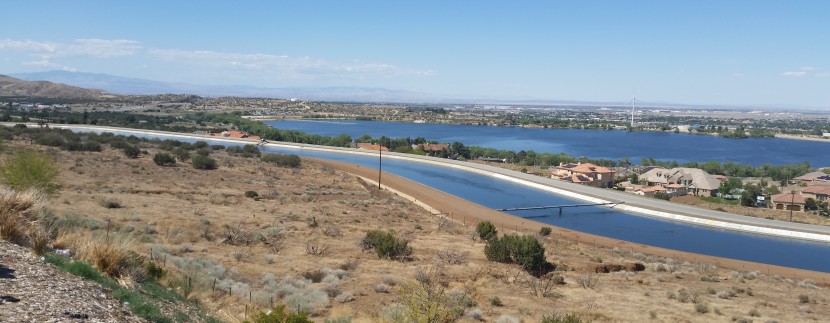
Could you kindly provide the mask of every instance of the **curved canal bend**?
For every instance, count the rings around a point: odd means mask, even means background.
[[[533,216],[535,221],[569,229],[641,244],[707,255],[830,273],[830,244],[765,236],[674,222],[640,216],[602,207],[582,207],[565,210],[561,216],[558,211],[549,209],[518,212],[513,214],[524,217]],[[544,191],[450,165],[445,166],[390,158],[383,158],[383,171],[395,174],[490,208],[575,204],[579,202]],[[378,166],[378,156],[355,154],[353,149],[341,152],[329,151],[286,143],[278,147],[264,147],[263,151],[294,154],[346,162],[374,168]],[[194,142],[200,140],[228,145],[231,140],[213,140],[195,135],[144,131],[119,128],[85,127],[68,127],[77,131],[113,132],[119,134],[130,134],[149,138],[170,139]]]

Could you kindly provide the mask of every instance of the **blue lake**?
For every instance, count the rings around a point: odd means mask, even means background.
[[[772,237],[711,228],[650,218],[599,207],[583,207],[567,210],[560,216],[556,210],[541,210],[518,212],[513,214],[521,216],[548,215],[532,220],[561,227],[637,243],[702,254],[818,271],[830,273],[830,244]],[[383,163],[383,170],[491,208],[570,204],[575,202],[561,196],[480,174],[443,166],[386,158]],[[324,152],[299,148],[281,148],[267,147],[264,151],[316,157],[353,163],[368,167],[377,167],[377,156]],[[143,137],[165,139],[168,137],[147,135]],[[227,143],[207,141],[213,143],[227,145]],[[195,140],[174,139],[191,142]]]
[[[372,137],[411,138],[422,137],[444,143],[458,141],[470,146],[478,146],[510,150],[533,150],[537,152],[564,153],[577,157],[598,158],[617,160],[628,158],[637,164],[642,157],[682,163],[693,161],[702,162],[713,160],[758,166],[765,163],[778,165],[808,162],[814,167],[830,166],[830,142],[820,142],[773,138],[728,139],[717,136],[655,132],[640,132],[568,129],[552,129],[434,124],[343,120],[310,121],[306,120],[281,120],[264,122],[278,129],[295,130],[313,134],[332,136],[347,134],[355,138],[367,134]]]

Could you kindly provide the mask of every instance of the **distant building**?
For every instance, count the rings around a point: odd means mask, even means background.
[[[589,163],[570,163],[568,164],[561,164],[552,171],[551,177],[557,179],[590,186],[601,187],[612,187],[615,171],[607,168]]]
[[[435,144],[425,143],[423,144],[418,144],[412,145],[412,149],[419,149],[423,151],[430,156],[437,156],[444,152],[449,151],[449,144]]]
[[[238,131],[224,131],[220,133],[211,133],[209,132],[205,135],[217,137],[232,138],[242,139],[261,140],[261,137],[248,135],[247,133]]]
[[[357,146],[358,149],[369,150],[373,150],[378,151],[378,150],[382,151],[386,151],[390,150],[387,147],[379,145],[368,143],[358,143]]]
[[[806,197],[812,198],[817,201],[823,201],[821,202],[827,201],[830,196],[830,186],[810,186],[801,191]]]
[[[675,184],[683,186],[687,193],[700,196],[716,196],[718,190],[725,177],[721,176],[711,175],[701,169],[680,167],[669,169],[658,167],[650,170],[638,176],[640,182],[650,186],[658,186],[665,187],[671,184]],[[679,189],[674,188],[675,192],[680,192]]]
[[[507,161],[507,159],[494,158],[490,157],[478,157],[478,160],[489,162],[506,163]]]
[[[823,172],[811,172],[804,175],[793,178],[792,181],[795,183],[805,184],[822,183],[830,183],[830,175]]]
[[[658,186],[647,186],[635,190],[634,192],[635,194],[644,196],[649,197],[654,197],[655,193],[660,192],[667,192],[666,188],[665,188]]]
[[[771,196],[770,207],[779,210],[788,210],[797,211],[801,212],[805,210],[806,198],[801,194],[786,193],[782,193]]]
[[[826,138],[830,138],[830,132],[826,132],[822,134],[822,137]]]

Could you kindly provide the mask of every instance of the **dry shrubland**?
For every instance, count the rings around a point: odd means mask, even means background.
[[[589,321],[820,321],[830,315],[826,282],[799,281],[748,270],[733,270],[639,253],[635,250],[606,249],[549,236],[535,235],[557,270],[535,278],[516,265],[489,262],[484,255],[485,242],[475,238],[475,224],[453,222],[434,215],[385,190],[378,190],[355,176],[305,161],[298,167],[287,168],[219,151],[209,152],[219,166],[214,170],[198,170],[179,162],[174,166],[157,166],[151,157],[160,150],[156,144],[141,142],[136,145],[148,152],[134,159],[125,157],[120,150],[105,147],[101,152],[68,152],[34,146],[61,161],[61,189],[49,198],[48,212],[42,211],[45,200],[33,193],[21,193],[6,189],[0,191],[1,205],[31,205],[21,212],[0,211],[3,238],[35,240],[25,228],[6,228],[12,217],[23,217],[35,221],[46,212],[55,217],[54,248],[68,249],[110,275],[140,280],[142,274],[130,268],[137,255],[167,272],[162,281],[225,321],[241,321],[255,310],[264,310],[279,304],[311,313],[313,319],[368,322],[405,320],[428,317],[436,321],[462,321],[529,322],[573,318]],[[360,243],[372,229],[393,233],[411,248],[411,256],[383,259],[374,251],[363,251]],[[13,148],[28,147],[27,143],[12,141]],[[109,207],[101,201],[115,201],[120,207]],[[255,198],[245,196],[248,191],[259,192]]]

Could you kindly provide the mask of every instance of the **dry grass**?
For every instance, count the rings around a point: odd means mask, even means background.
[[[386,191],[378,191],[353,176],[306,162],[300,169],[284,169],[237,157],[216,156],[222,166],[208,173],[185,166],[159,167],[148,157],[125,159],[120,152],[107,149],[100,153],[64,153],[55,160],[73,161],[62,172],[61,181],[66,184],[49,205],[62,219],[76,213],[76,233],[62,232],[54,246],[69,249],[98,266],[117,273],[119,261],[131,250],[151,258],[167,270],[193,279],[188,294],[216,316],[232,322],[245,320],[245,309],[267,309],[271,303],[299,305],[316,313],[315,320],[351,316],[353,322],[378,322],[399,304],[413,301],[400,295],[404,285],[417,297],[414,287],[422,286],[418,268],[436,266],[442,270],[433,276],[446,296],[454,290],[461,291],[479,307],[464,307],[463,323],[482,319],[492,323],[502,316],[532,322],[557,313],[573,313],[593,322],[636,321],[709,322],[747,316],[755,308],[760,316],[753,320],[787,322],[820,321],[830,316],[830,296],[820,282],[793,281],[746,269],[737,271],[642,254],[636,250],[605,249],[548,236],[540,239],[547,251],[547,257],[562,270],[538,280],[527,277],[518,267],[488,262],[483,253],[484,242],[469,239],[476,223],[447,222]],[[414,260],[407,262],[380,260],[375,253],[360,251],[357,243],[371,230],[391,230],[410,240]],[[645,264],[645,271],[596,274],[595,266],[610,264],[630,264],[636,262]],[[98,201],[103,194],[126,207],[104,209]],[[266,192],[259,201],[242,197],[248,191]],[[309,255],[309,249],[328,247],[324,255]],[[303,279],[303,273],[315,273],[314,281]],[[716,277],[717,281],[703,281],[700,277]],[[684,289],[684,303],[676,296]],[[590,260],[599,257],[602,265]],[[312,218],[319,226],[309,225]]]
[[[41,226],[39,222],[42,215],[45,209],[45,201],[42,194],[34,190],[30,190],[23,192],[18,192],[10,188],[0,185],[0,238],[9,241],[29,246],[31,246],[36,253],[40,254],[47,248],[50,237],[47,229]]]

